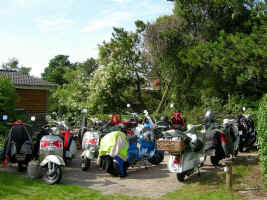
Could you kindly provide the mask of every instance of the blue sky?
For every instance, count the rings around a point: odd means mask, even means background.
[[[7,62],[9,58],[17,57],[20,65],[32,68],[31,74],[38,77],[48,65],[50,59],[57,55],[61,54],[68,55],[71,62],[82,62],[88,58],[92,57],[97,58],[98,51],[96,46],[105,40],[108,41],[112,32],[112,27],[122,27],[128,30],[135,30],[134,21],[140,19],[146,22],[153,22],[159,16],[172,13],[173,3],[166,0],[101,0],[96,1],[88,0],[0,0],[1,4],[0,11],[0,26],[2,27],[0,33],[0,64]]]

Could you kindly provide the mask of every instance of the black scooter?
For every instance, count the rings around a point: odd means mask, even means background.
[[[12,123],[7,124],[12,126],[11,127],[8,134],[8,137],[5,143],[3,154],[5,160],[4,162],[5,166],[7,166],[9,162],[18,164],[18,171],[22,171],[26,168],[28,164],[33,158],[33,147],[32,138],[26,126],[31,126],[19,120]],[[6,115],[4,115],[2,120],[6,121],[9,117]]]

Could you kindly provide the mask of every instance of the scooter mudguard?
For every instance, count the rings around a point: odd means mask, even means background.
[[[204,161],[204,157],[202,153],[203,152],[185,152],[180,156],[179,161],[179,163],[177,164],[174,163],[175,156],[171,156],[169,157],[168,168],[170,172],[180,173],[191,170],[199,166],[200,163]]]
[[[124,163],[123,165],[124,161],[119,157],[117,156],[113,158],[113,162],[117,163],[119,167],[120,172],[120,176],[122,177],[126,176],[124,168]]]
[[[93,148],[89,148],[91,149],[84,150],[81,155],[81,158],[94,159],[95,157],[95,149]]]
[[[51,162],[61,166],[65,166],[65,162],[64,162],[63,158],[59,157],[61,156],[53,155],[49,155],[47,156],[46,156],[44,160],[40,163],[41,168],[42,167],[48,164],[48,162]]]
[[[168,161],[168,170],[173,173],[182,173],[183,169],[182,170],[182,166],[181,162],[183,161],[180,160],[179,164],[175,164],[174,161],[176,156],[170,155]],[[182,158],[181,156],[180,159]]]
[[[130,163],[132,163],[139,160],[140,159],[139,156],[139,150],[136,143],[133,143],[129,145],[127,156],[127,161]]]

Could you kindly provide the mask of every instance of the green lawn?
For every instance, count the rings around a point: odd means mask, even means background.
[[[0,199],[12,200],[16,199],[20,199],[24,200],[33,199],[39,200],[44,199],[63,199],[70,200],[74,199],[85,200],[94,199],[101,200],[116,199],[121,200],[148,199],[144,198],[132,197],[124,195],[103,195],[99,192],[85,187],[70,185],[47,185],[41,180],[31,180],[14,174],[10,174],[5,172],[0,172]],[[199,182],[192,183],[184,185],[183,189],[170,193],[159,199],[166,199],[173,200],[171,199],[184,200],[198,200],[205,199],[220,200],[239,199],[237,195],[225,192],[223,185],[213,188],[206,185],[201,185],[201,182],[206,181],[202,180]]]

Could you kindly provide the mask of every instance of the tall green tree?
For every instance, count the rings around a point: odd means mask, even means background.
[[[44,73],[41,74],[41,75],[43,79],[48,81],[53,82],[59,85],[62,85],[69,82],[69,80],[64,79],[64,74],[75,69],[75,65],[71,64],[71,63],[68,58],[69,58],[69,56],[63,55],[57,55],[49,61],[49,66],[44,69]]]
[[[99,60],[100,64],[105,65],[112,64],[110,65],[121,67],[130,73],[130,78],[126,84],[130,87],[130,86],[135,88],[135,95],[141,107],[144,107],[144,102],[142,98],[142,92],[141,88],[144,81],[145,74],[147,73],[149,68],[149,64],[144,56],[143,39],[142,34],[145,28],[145,24],[141,21],[136,21],[137,30],[134,32],[129,32],[121,28],[114,28],[110,42],[103,42],[103,44],[99,46]]]
[[[233,1],[224,0],[220,1],[214,0],[209,1],[201,0],[176,0],[175,4],[174,15],[162,17],[158,18],[155,23],[148,25],[146,32],[145,42],[147,50],[153,61],[153,69],[159,72],[163,83],[167,84],[163,97],[167,96],[167,100],[171,101],[175,101],[181,106],[189,105],[190,106],[197,104],[202,98],[202,96],[212,96],[219,97],[226,101],[227,94],[234,94],[248,96],[253,96],[257,99],[264,93],[266,86],[266,52],[266,36],[266,3],[262,1],[247,0]]]

